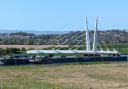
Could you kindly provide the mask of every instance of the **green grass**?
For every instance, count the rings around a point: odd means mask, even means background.
[[[128,44],[126,43],[121,43],[117,44],[106,44],[107,47],[111,50],[113,50],[113,48],[120,52],[120,53],[124,54],[128,54]],[[86,46],[82,45],[72,46],[74,45],[67,47],[54,47],[55,49],[59,49],[57,48],[62,49],[67,49],[71,48],[74,49],[85,50],[86,48]],[[100,46],[104,49],[102,50],[107,50],[104,44],[100,44]],[[98,50],[100,50],[99,46],[97,46]],[[47,49],[52,49],[50,47],[48,48],[44,48]],[[91,47],[92,49],[92,44]]]

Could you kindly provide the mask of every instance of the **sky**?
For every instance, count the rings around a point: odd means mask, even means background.
[[[88,18],[89,25],[89,29],[94,29],[95,27],[95,22],[97,15],[99,18],[98,30],[119,29],[128,29],[128,0],[0,0],[0,29],[3,30],[28,30],[33,31],[31,30],[46,31],[71,31],[84,30],[85,28],[85,16],[89,17]]]

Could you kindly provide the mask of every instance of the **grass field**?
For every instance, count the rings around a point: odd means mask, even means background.
[[[62,64],[41,65],[32,65],[14,66],[0,66],[0,78],[1,76],[0,85],[0,89],[128,89],[128,63],[124,63],[124,62],[119,63],[115,62],[116,63],[105,62],[107,63],[88,63]]]

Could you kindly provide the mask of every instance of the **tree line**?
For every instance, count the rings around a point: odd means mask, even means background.
[[[70,32],[61,34],[43,34],[43,33],[40,35],[36,35],[32,33],[19,32],[13,33],[6,33],[0,34],[0,45],[66,45],[64,44],[69,45],[84,45],[85,43],[85,34],[84,36],[85,31],[74,31]],[[98,42],[100,43],[104,43],[104,42],[109,44],[110,42],[115,43],[128,43],[128,32],[125,30],[111,29],[113,30],[99,31],[98,32]],[[93,40],[93,31],[90,31],[90,33],[91,43]]]

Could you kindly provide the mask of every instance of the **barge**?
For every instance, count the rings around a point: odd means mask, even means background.
[[[8,65],[18,65],[29,64],[29,60],[31,60],[27,57],[22,55],[17,55],[19,56],[12,56],[4,58],[3,58],[0,60],[3,64]]]

